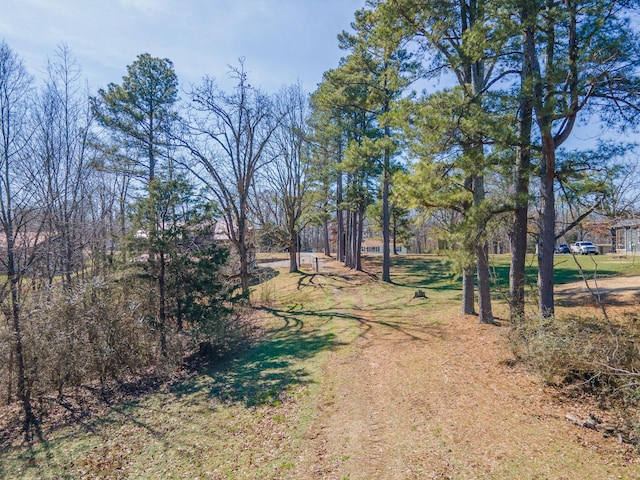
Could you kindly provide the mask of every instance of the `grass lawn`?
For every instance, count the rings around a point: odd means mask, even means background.
[[[599,255],[575,256],[568,254],[561,254],[554,257],[554,280],[557,285],[575,282],[583,280],[580,268],[587,279],[592,279],[596,276],[600,278],[619,276],[640,275],[640,258],[630,257],[618,257],[611,255]],[[491,255],[491,265],[500,284],[508,287],[509,281],[509,275],[510,255]],[[537,283],[537,256],[530,253],[527,257],[527,278],[532,285]]]

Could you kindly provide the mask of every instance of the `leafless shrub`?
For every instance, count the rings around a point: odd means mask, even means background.
[[[96,278],[75,284],[71,288],[55,284],[45,291],[34,292],[24,304],[22,311],[25,319],[23,334],[25,362],[28,380],[34,399],[55,391],[61,398],[64,389],[99,380],[101,385],[145,372],[150,369],[179,363],[182,356],[181,347],[176,341],[170,350],[173,354],[163,358],[158,350],[157,334],[149,323],[142,302],[126,286],[101,278]],[[0,330],[0,354],[5,360],[0,385],[7,401],[12,401],[11,368],[10,362],[12,349],[11,337],[4,328]]]
[[[520,323],[512,329],[510,339],[515,356],[540,374],[547,383],[581,390],[581,391],[622,401],[626,404],[636,404],[640,398],[640,350],[636,340],[640,334],[640,324],[623,318],[607,321],[602,319],[577,316],[569,316],[564,318],[534,319]]]

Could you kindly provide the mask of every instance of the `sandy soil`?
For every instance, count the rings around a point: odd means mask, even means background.
[[[557,304],[561,306],[566,306],[595,305],[597,296],[607,305],[615,307],[620,306],[633,308],[640,305],[640,277],[636,276],[605,278],[595,280],[590,280],[586,283],[584,282],[578,282],[571,284],[556,286],[555,293]]]
[[[576,426],[565,419],[567,413],[585,417],[594,406],[566,401],[513,361],[505,336],[507,327],[478,325],[475,317],[455,316],[445,319],[438,328],[412,319],[389,326],[375,321],[374,314],[363,305],[360,313],[371,320],[362,324],[363,334],[348,354],[334,352],[325,368],[327,381],[323,382],[320,403],[291,478],[332,479],[471,479],[640,478],[640,466],[633,447],[602,436],[600,432]],[[640,278],[601,282],[599,287],[607,289],[607,295],[625,295],[627,299],[636,298]],[[580,286],[567,286],[560,293],[567,302],[578,295]]]

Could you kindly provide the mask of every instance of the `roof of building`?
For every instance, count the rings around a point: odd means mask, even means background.
[[[640,228],[640,219],[624,219],[619,221],[613,225],[613,228],[630,228],[635,227]]]

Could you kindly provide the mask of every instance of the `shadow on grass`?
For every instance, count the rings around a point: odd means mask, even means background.
[[[209,396],[217,398],[224,402],[239,403],[247,407],[278,404],[285,393],[312,382],[311,374],[299,362],[313,357],[324,351],[340,345],[334,334],[303,330],[303,322],[293,316],[287,316],[284,327],[267,332],[267,336],[239,358],[218,364],[205,367],[197,378],[192,381],[183,382],[173,388],[173,392],[180,396],[205,391]]]
[[[448,261],[442,257],[412,256],[397,256],[392,258],[392,266],[391,270],[392,278],[392,283],[399,286],[414,288],[428,288],[432,290],[455,290],[459,289],[459,283],[452,272],[451,267]]]
[[[577,267],[574,261],[569,258],[569,263],[565,266],[564,262],[557,262],[554,267],[554,283],[557,285],[583,281],[584,280]],[[595,269],[593,262],[580,262],[587,280],[592,280],[597,273],[598,278],[619,276],[620,272],[608,269]],[[537,275],[537,271],[536,269],[535,275]]]
[[[209,397],[248,407],[279,404],[286,394],[313,382],[312,373],[303,362],[326,350],[342,345],[336,339],[334,334],[315,330],[303,329],[304,324],[298,315],[282,315],[284,326],[268,331],[260,341],[236,358],[203,367],[197,374],[180,381],[170,387],[169,391],[188,403],[198,404],[203,398],[195,394],[201,393]],[[121,402],[116,402],[97,415],[73,423],[88,434],[97,435],[117,424],[130,424],[142,430],[166,446],[170,446],[172,441],[163,429],[159,429],[138,411],[145,395]],[[44,454],[49,458],[52,445],[45,439],[40,444],[25,448],[20,458],[32,478],[44,478],[52,465],[35,461]],[[75,439],[79,433],[75,429],[56,435],[56,442]],[[12,449],[9,444],[0,448],[0,454],[5,454]],[[87,454],[89,460],[102,452],[98,450]],[[5,477],[2,461],[0,461],[0,479]],[[144,411],[153,410],[148,406],[144,406]]]
[[[559,285],[577,282],[584,280],[578,269],[578,264],[580,265],[587,279],[592,280],[596,274],[598,278],[612,277],[621,275],[620,269],[611,268],[609,257],[605,256],[585,256],[577,255],[574,260],[574,256],[567,254],[559,254],[554,257],[554,284]],[[505,286],[509,286],[509,276],[510,266],[509,257],[505,255],[492,256],[491,269],[498,283]],[[528,254],[525,272],[527,285],[536,285],[538,272],[537,265],[537,259]]]
[[[441,326],[434,324],[421,324],[414,319],[401,315],[405,303],[393,305],[386,300],[382,300],[378,303],[361,307],[355,306],[345,309],[338,308],[306,310],[300,309],[294,311],[262,307],[274,316],[282,319],[285,324],[284,328],[295,326],[302,328],[305,318],[322,321],[326,323],[335,319],[358,322],[360,329],[359,338],[363,336],[376,325],[385,327],[396,331],[406,336],[408,340],[414,340],[425,341],[425,337],[420,334],[441,338],[442,334]],[[391,316],[396,320],[381,319],[381,317],[389,317]],[[399,311],[398,315],[389,315],[395,311]],[[362,312],[358,316],[352,312]]]
[[[322,287],[326,286],[321,282],[316,283],[317,279],[333,279],[343,284],[344,285],[331,285],[335,288],[340,289],[345,287],[343,286],[353,286],[348,283],[357,279],[362,282],[362,274],[369,276],[368,277],[367,281],[377,281],[378,279],[376,275],[366,271],[359,271],[345,267],[345,272],[337,273],[332,273],[321,270],[317,273],[309,273],[302,271],[297,272],[300,277],[297,283],[299,289],[304,286],[309,285]]]
[[[255,286],[265,282],[279,275],[280,272],[268,266],[264,266],[257,269],[251,273],[250,282],[249,281],[250,286]]]
[[[92,400],[89,406],[78,403],[78,413],[64,417],[58,410],[49,416],[61,416],[54,420],[48,419],[46,435],[41,435],[38,442],[31,444],[18,444],[10,441],[0,445],[0,478],[10,478],[4,469],[2,456],[17,452],[15,459],[20,462],[23,475],[19,478],[79,478],[77,474],[51,473],[58,470],[65,471],[70,467],[64,464],[64,456],[60,456],[58,445],[66,442],[79,443],[85,435],[98,436],[109,427],[127,422],[142,429],[166,445],[171,443],[164,433],[157,431],[137,414],[138,407],[145,396],[156,392],[157,388],[149,386],[112,401],[104,398]],[[80,454],[88,466],[94,460],[96,465],[100,464],[108,471],[111,467],[111,461],[103,458],[109,451],[108,446],[102,445]],[[129,386],[123,383],[122,392]],[[112,463],[117,465],[118,458]],[[112,478],[111,474],[105,476]]]
[[[217,398],[224,402],[238,403],[248,407],[277,404],[281,401],[282,395],[313,382],[311,374],[300,362],[314,357],[324,351],[347,345],[347,342],[339,340],[334,333],[323,331],[322,326],[333,320],[356,321],[360,329],[358,337],[362,337],[376,325],[392,329],[405,335],[407,340],[425,341],[424,335],[442,336],[441,326],[435,325],[415,325],[415,322],[400,318],[396,320],[380,320],[377,313],[390,310],[388,303],[382,301],[379,305],[369,306],[354,315],[353,308],[343,310],[338,308],[311,310],[299,308],[294,309],[260,308],[273,316],[282,320],[282,326],[268,331],[263,339],[240,358],[205,368],[197,380],[181,383],[172,390],[179,395],[186,395],[204,390],[209,396]],[[306,321],[313,322],[314,329],[305,328]]]

